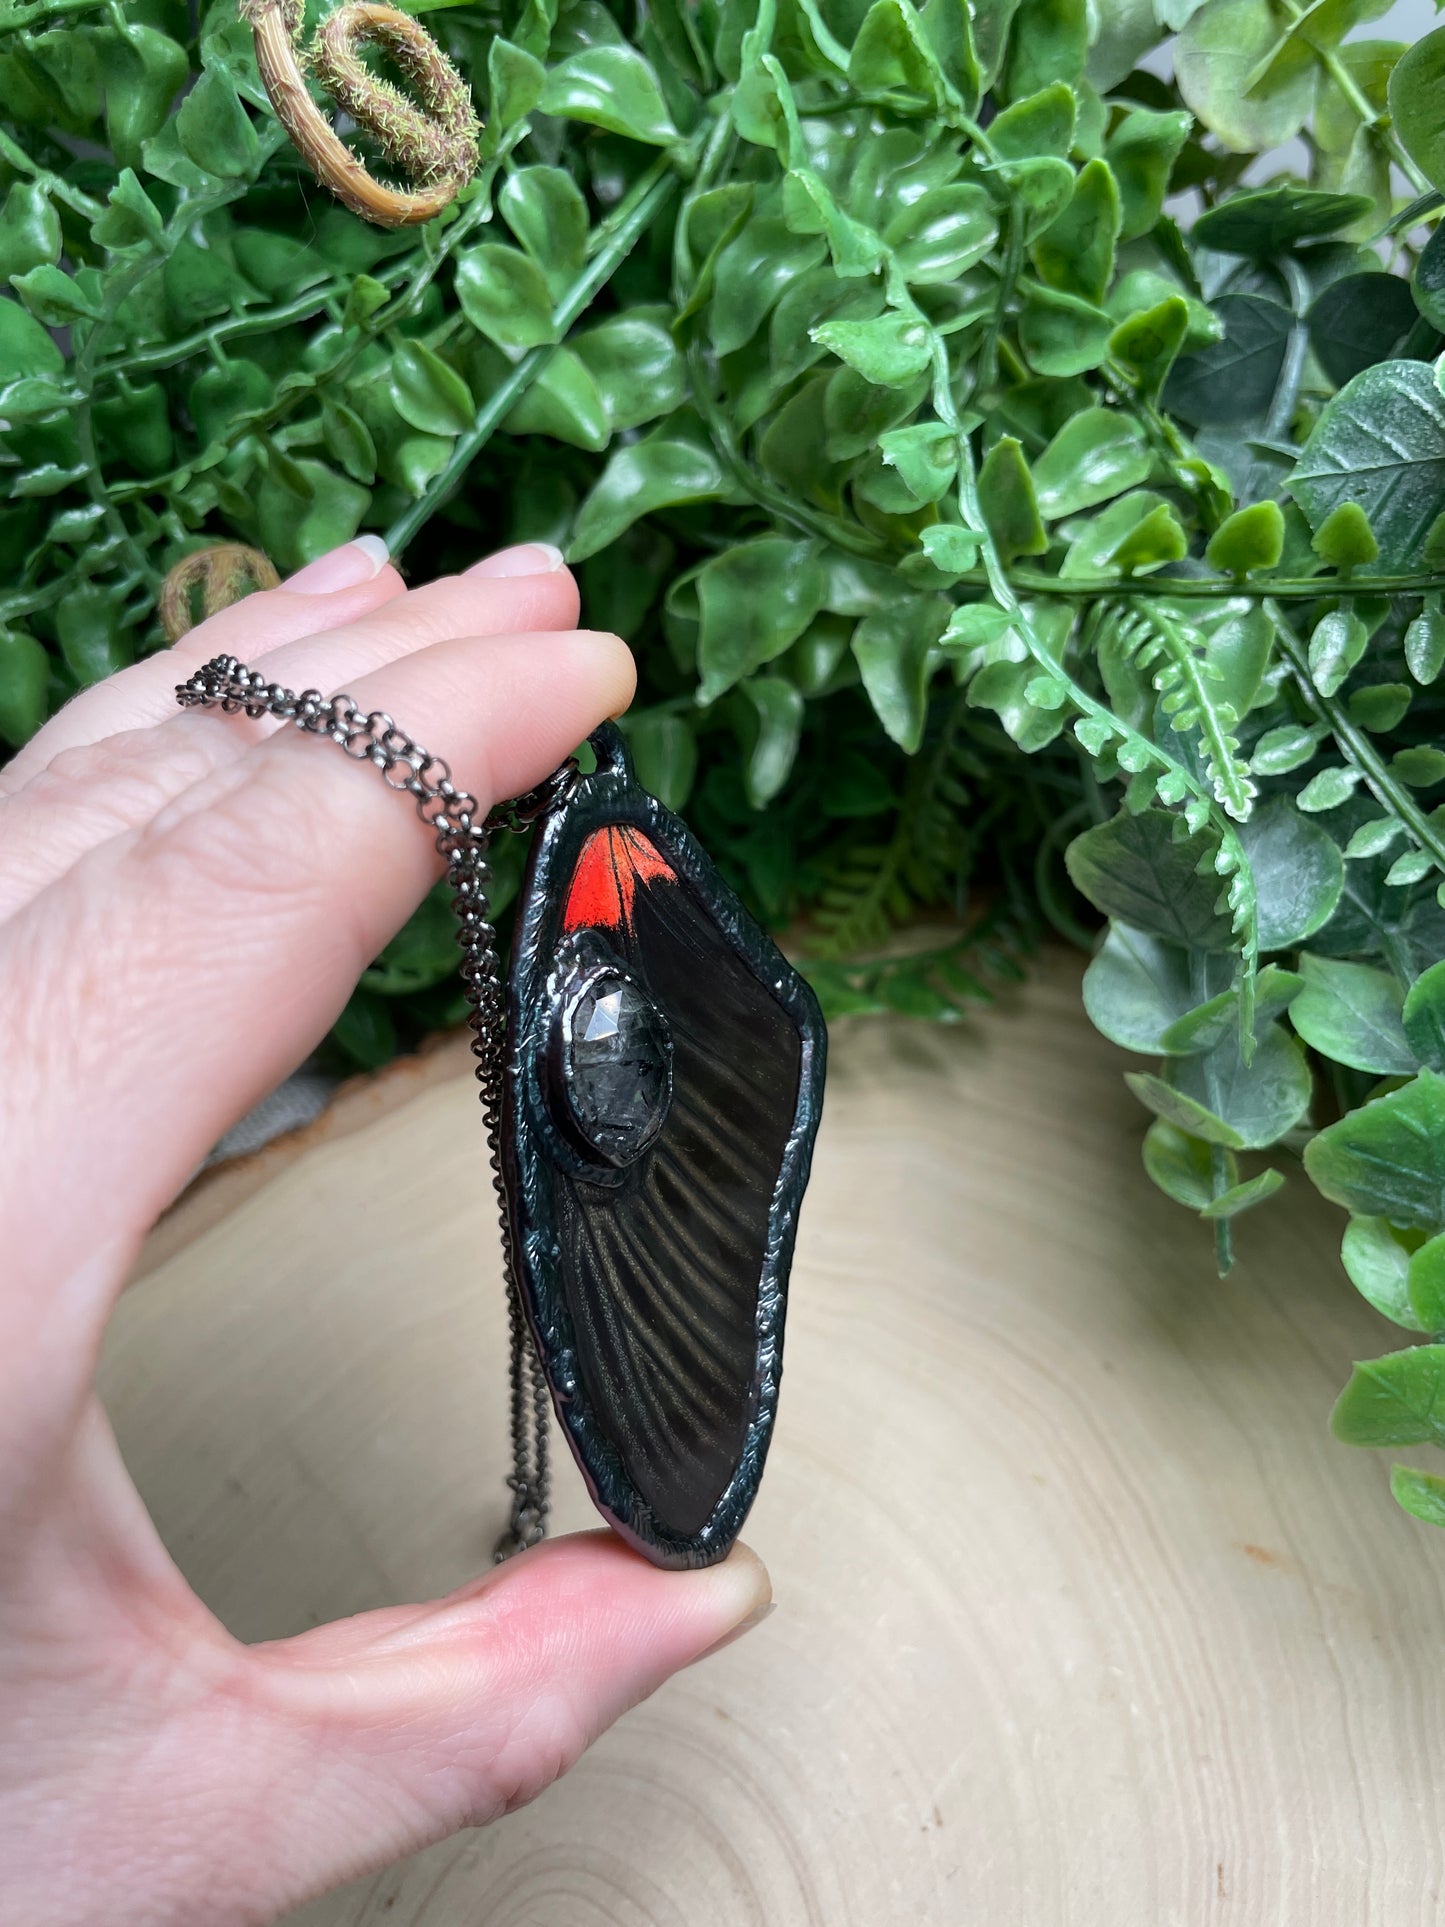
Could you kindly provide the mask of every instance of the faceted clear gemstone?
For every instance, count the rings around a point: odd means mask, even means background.
[[[593,977],[565,1011],[565,1097],[572,1121],[585,1142],[611,1164],[627,1164],[658,1134],[670,1100],[671,1041],[663,1017],[631,977],[605,972]]]

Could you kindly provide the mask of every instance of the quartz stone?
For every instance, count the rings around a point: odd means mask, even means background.
[[[671,1040],[665,1020],[632,976],[606,971],[590,977],[563,1009],[563,1094],[574,1130],[601,1160],[618,1167],[632,1162],[656,1136],[666,1116],[671,1094]]]

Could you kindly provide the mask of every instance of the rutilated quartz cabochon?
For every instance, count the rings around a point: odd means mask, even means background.
[[[684,825],[634,781],[620,734],[608,724],[592,738],[598,768],[538,827],[519,904],[510,981],[504,1165],[515,1271],[564,1433],[604,1517],[656,1564],[702,1566],[725,1556],[755,1498],[776,1412],[789,1265],[822,1102],[827,1035],[814,994],[743,908]]]

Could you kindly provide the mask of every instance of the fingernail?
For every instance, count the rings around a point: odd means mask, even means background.
[[[378,534],[366,533],[312,561],[284,582],[281,586],[289,592],[312,594],[330,593],[372,580],[389,560],[389,552],[385,542]]]
[[[564,565],[564,557],[560,549],[549,543],[534,542],[507,548],[484,559],[467,570],[466,574],[493,578],[530,576],[556,572]]]

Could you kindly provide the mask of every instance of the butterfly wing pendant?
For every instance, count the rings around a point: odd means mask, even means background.
[[[610,724],[592,738],[599,764],[537,829],[518,911],[510,982],[503,1162],[514,1270],[563,1430],[603,1517],[657,1565],[704,1566],[726,1555],[757,1493],[777,1407],[789,1266],[822,1100],[827,1035],[814,994],[743,908],[684,825],[635,782],[620,735]]]

